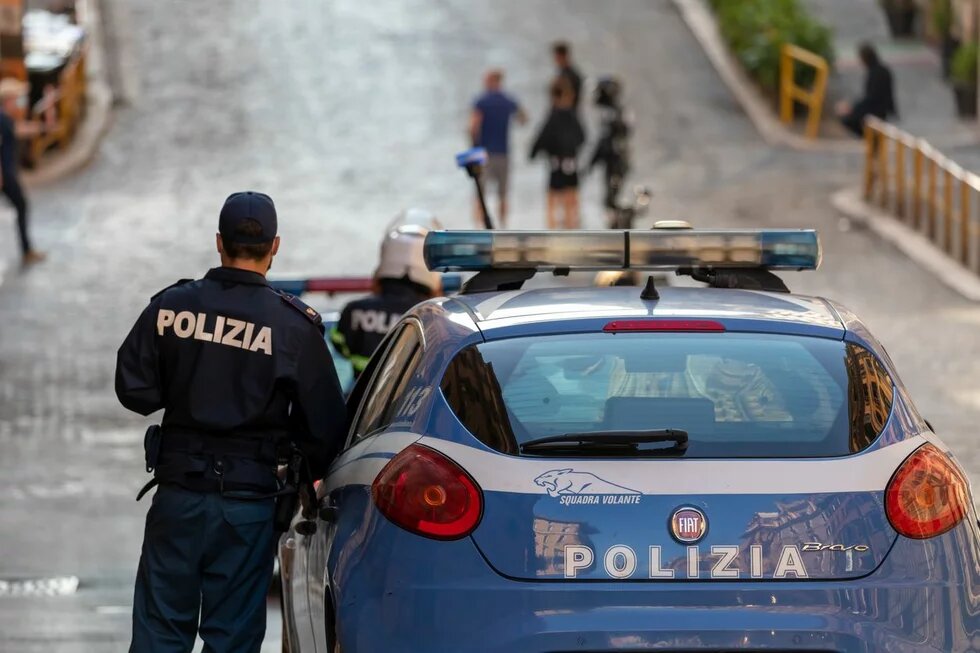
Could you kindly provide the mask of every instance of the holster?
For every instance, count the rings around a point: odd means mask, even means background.
[[[274,520],[274,528],[277,533],[282,533],[288,531],[294,515],[295,515],[299,502],[299,493],[294,491],[288,494],[283,494],[277,497],[276,502],[276,510]]]
[[[151,425],[147,430],[144,437],[144,446],[146,469],[147,473],[152,473],[155,469],[159,460],[162,437],[162,431],[160,425]]]
[[[274,521],[275,532],[285,532],[289,530],[290,525],[300,503],[300,493],[308,490],[308,482],[304,478],[304,464],[305,460],[299,448],[293,445],[289,455],[286,470],[286,478],[283,492],[276,497],[276,509]]]

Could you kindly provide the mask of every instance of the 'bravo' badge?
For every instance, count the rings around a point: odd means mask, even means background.
[[[707,521],[703,512],[695,507],[685,506],[675,510],[671,516],[669,526],[672,537],[681,544],[692,544],[698,542],[704,537],[707,531]]]

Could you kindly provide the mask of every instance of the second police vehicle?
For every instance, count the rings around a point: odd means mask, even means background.
[[[319,505],[305,511],[281,540],[286,651],[374,653],[705,651],[939,652],[977,650],[980,633],[980,564],[977,518],[963,469],[920,415],[884,349],[853,312],[830,300],[791,294],[773,271],[815,269],[820,257],[816,232],[801,230],[583,232],[430,232],[424,248],[433,270],[476,272],[457,296],[426,301],[408,312],[385,339],[350,394],[350,439],[318,489]],[[706,287],[521,288],[536,271],[672,270],[705,282]]]

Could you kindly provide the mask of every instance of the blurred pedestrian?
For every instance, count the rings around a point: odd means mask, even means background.
[[[473,146],[483,147],[487,151],[488,159],[483,168],[482,184],[489,180],[495,184],[499,201],[498,215],[501,227],[506,228],[508,211],[509,149],[509,129],[512,118],[522,125],[528,120],[526,114],[517,101],[502,90],[503,72],[497,68],[487,72],[484,79],[484,92],[475,100],[472,108],[469,128]],[[477,200],[476,213],[476,220],[479,225],[483,225],[482,208]]]
[[[898,116],[893,87],[893,77],[891,71],[882,63],[878,54],[872,44],[864,42],[859,47],[859,57],[867,72],[863,97],[853,104],[845,100],[837,103],[836,112],[842,123],[847,129],[859,137],[863,136],[863,125],[865,117],[871,115],[883,120]]]
[[[16,212],[17,223],[23,264],[28,265],[39,262],[44,259],[44,254],[34,249],[29,236],[27,200],[19,179],[18,154],[14,117],[20,113],[19,104],[27,98],[28,85],[14,78],[5,78],[0,81],[0,185],[0,192],[7,197]]]
[[[557,81],[564,80],[570,87],[572,94],[572,105],[574,110],[578,112],[583,79],[580,73],[572,62],[571,47],[567,42],[559,41],[553,44],[552,49],[554,61],[557,68]]]
[[[595,90],[594,101],[602,116],[602,124],[600,136],[596,143],[588,166],[589,170],[598,165],[603,168],[605,189],[603,203],[609,224],[614,225],[620,210],[618,197],[630,168],[630,150],[629,146],[630,124],[622,100],[623,91],[621,82],[616,77],[608,76],[600,79]]]
[[[574,229],[579,227],[578,164],[579,151],[586,140],[584,130],[574,108],[572,89],[566,80],[559,78],[552,83],[550,91],[552,104],[550,113],[534,141],[530,154],[532,160],[541,152],[548,157],[550,172],[548,186],[546,220],[548,229],[562,228]],[[556,216],[560,210],[562,214],[561,220]]]
[[[136,498],[158,485],[148,512],[134,595],[131,653],[190,653],[198,633],[207,652],[259,652],[266,628],[266,598],[273,569],[278,531],[286,531],[297,507],[297,492],[304,492],[304,511],[316,503],[311,496],[313,480],[322,478],[345,438],[346,407],[325,337],[320,314],[293,296],[271,289],[265,277],[279,248],[277,212],[271,199],[263,193],[243,192],[229,196],[220,213],[216,246],[222,264],[198,280],[182,280],[154,295],[118,351],[115,382],[116,395],[124,407],[145,416],[163,409],[160,425],[151,426],[144,440],[146,468],[155,475]],[[285,481],[279,480],[277,462],[289,460]]]

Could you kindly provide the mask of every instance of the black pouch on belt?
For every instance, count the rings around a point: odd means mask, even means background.
[[[144,439],[144,445],[146,468],[147,473],[152,473],[157,465],[159,458],[162,436],[162,431],[160,425],[151,425],[147,430]]]

